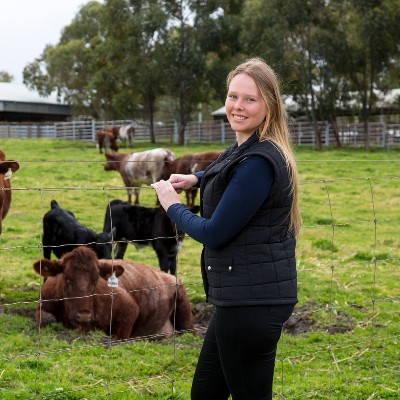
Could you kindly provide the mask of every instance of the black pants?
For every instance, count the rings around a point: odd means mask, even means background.
[[[231,394],[233,400],[272,400],[272,387],[277,344],[280,338],[283,324],[290,316],[294,308],[293,304],[272,306],[217,307],[207,331],[194,376],[191,394],[191,400],[226,400]]]

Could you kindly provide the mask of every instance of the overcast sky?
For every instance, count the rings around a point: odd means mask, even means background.
[[[86,4],[90,0],[0,0],[0,70],[5,71],[14,76],[13,83],[22,84],[22,73],[25,66],[30,63],[42,53],[47,44],[57,44],[59,40],[62,29],[72,21],[82,5]]]

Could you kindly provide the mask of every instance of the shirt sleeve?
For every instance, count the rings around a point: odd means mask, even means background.
[[[203,218],[193,213],[181,203],[177,203],[170,206],[167,211],[168,216],[184,231],[195,240],[211,248],[217,248],[225,244],[243,229],[269,195],[272,186],[274,181],[274,170],[272,164],[265,158],[261,156],[250,156],[241,162],[233,169],[230,181],[219,203],[210,219]]]

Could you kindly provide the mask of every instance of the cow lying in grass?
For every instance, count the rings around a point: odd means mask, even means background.
[[[102,330],[118,339],[127,339],[133,337],[171,336],[175,332],[194,331],[193,319],[190,303],[184,287],[173,276],[141,263],[118,260],[99,260],[91,249],[81,246],[66,254],[59,260],[42,259],[34,263],[35,271],[46,278],[41,291],[41,302],[36,311],[36,322],[40,327],[53,322],[61,322],[68,328],[77,329],[87,332],[94,329]],[[107,282],[114,272],[118,280],[118,287],[109,287]]]
[[[184,232],[176,229],[175,225],[167,215],[165,211],[160,207],[151,208],[133,205],[128,202],[115,199],[111,201],[106,209],[103,228],[104,233],[114,230],[114,239],[117,243],[115,250],[115,258],[119,259],[123,259],[127,246],[130,242],[138,248],[145,245],[151,245],[155,251],[158,258],[160,269],[165,272],[169,272],[174,275],[176,274],[177,254],[184,236]],[[197,206],[191,209],[194,213],[199,212],[199,207]]]
[[[55,200],[51,200],[51,209],[43,216],[43,236],[42,240],[44,257],[50,260],[52,251],[59,259],[64,254],[72,250],[80,245],[85,245],[93,249],[99,258],[112,259],[112,237],[115,232],[110,231],[102,233],[97,233],[91,229],[86,227],[79,223],[72,212],[62,209]]]

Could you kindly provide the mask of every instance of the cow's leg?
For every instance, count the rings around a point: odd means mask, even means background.
[[[170,264],[168,254],[166,249],[161,245],[160,244],[161,239],[159,240],[154,240],[152,243],[153,247],[156,252],[159,262],[159,264],[161,271],[168,273],[170,269]]]
[[[167,319],[167,320],[162,328],[160,329],[159,334],[163,336],[162,337],[167,339],[172,337],[174,332],[174,328],[173,324],[171,320]]]
[[[179,285],[177,289],[177,296],[176,303],[175,316],[173,313],[171,317],[175,317],[174,322],[175,320],[175,327],[176,331],[191,331],[195,336],[196,334],[194,327],[193,316],[190,302],[187,295],[186,291],[183,285]]]
[[[135,205],[139,205],[139,200],[140,188],[136,187],[137,188],[134,188],[135,201]]]
[[[128,201],[131,205],[132,203],[132,188],[128,187],[130,188],[127,188],[128,197]]]
[[[116,245],[114,256],[117,259],[123,259],[125,252],[127,248],[128,242],[126,241],[118,241],[118,242]]]
[[[119,304],[113,307],[113,320],[111,326],[111,335],[119,339],[128,339],[133,336],[134,327],[139,313],[139,307],[137,303],[129,302],[130,303]]]
[[[36,318],[37,326],[43,327],[44,326],[57,322],[57,320],[54,314],[50,312],[43,310],[39,311],[41,310],[37,309],[36,314]]]
[[[49,259],[51,258],[51,254],[52,248],[47,246],[49,246],[52,244],[51,240],[49,236],[49,233],[45,231],[43,234],[42,242],[43,250],[43,257],[47,259]],[[54,234],[52,233],[51,233],[50,236]],[[46,229],[48,229],[47,227]]]
[[[169,266],[169,270],[172,275],[176,275],[176,268],[177,266],[176,255],[172,255],[174,256],[169,256],[168,259]]]

